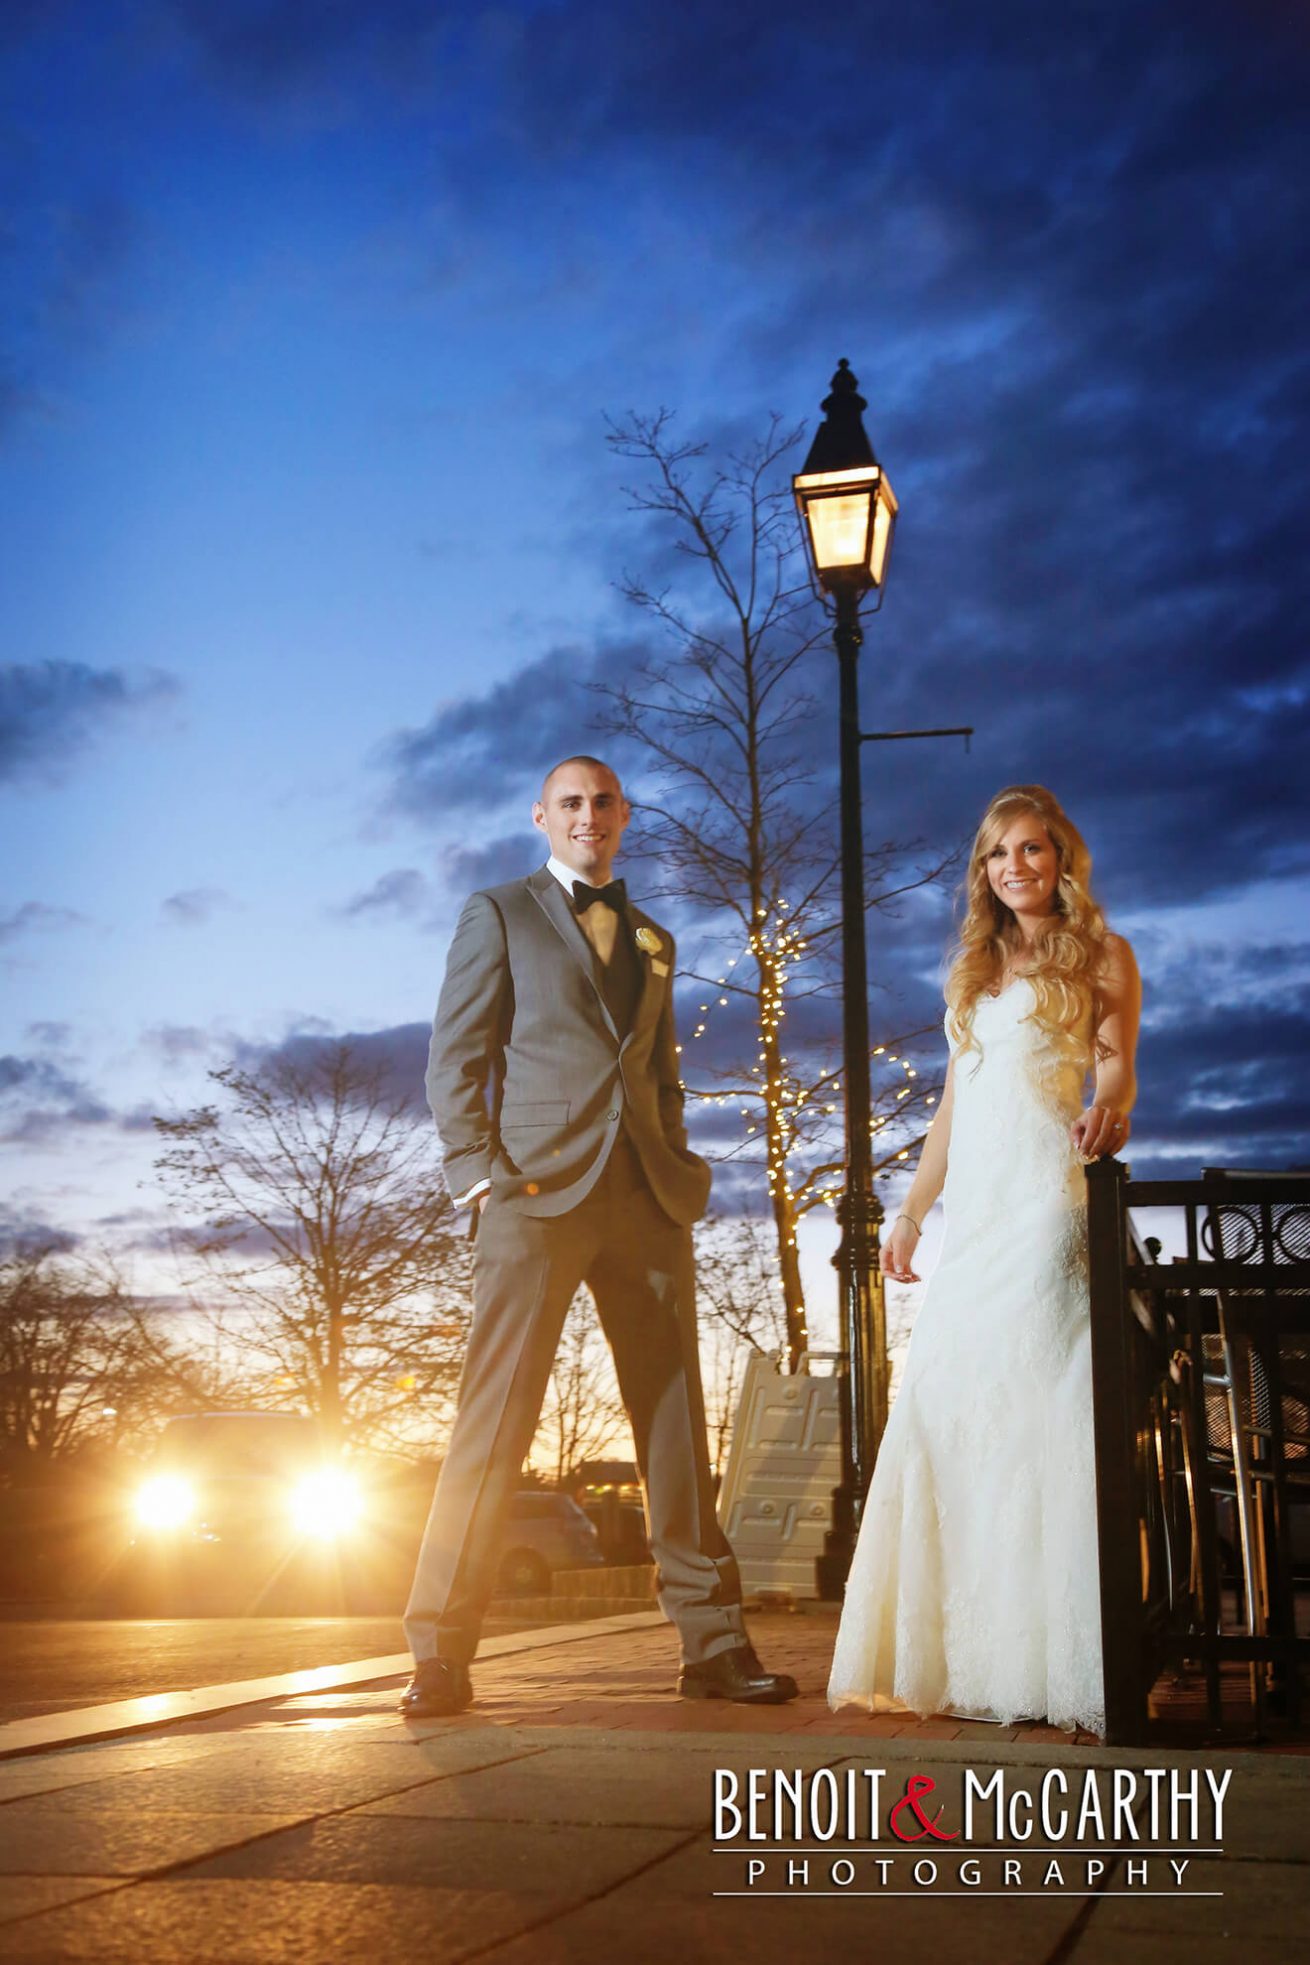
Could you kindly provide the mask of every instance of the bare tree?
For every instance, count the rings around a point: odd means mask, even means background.
[[[456,1380],[469,1304],[467,1243],[450,1231],[453,1215],[430,1126],[417,1123],[406,1096],[388,1088],[386,1071],[345,1040],[276,1057],[252,1072],[231,1064],[209,1074],[222,1098],[176,1119],[154,1120],[164,1148],[156,1164],[185,1225],[181,1245],[201,1263],[204,1299],[231,1345],[262,1374],[263,1404],[297,1398],[320,1419],[329,1437],[379,1445],[413,1436],[415,1413],[450,1396]]]
[[[531,1458],[549,1464],[556,1487],[561,1486],[582,1461],[601,1458],[627,1423],[610,1355],[588,1295],[580,1292],[568,1312],[552,1371]]]
[[[610,425],[610,448],[643,467],[643,481],[629,492],[631,508],[664,523],[689,576],[658,588],[626,575],[619,588],[656,628],[659,646],[617,681],[598,682],[602,728],[642,745],[652,764],[653,793],[640,804],[636,840],[656,870],[656,890],[695,904],[707,915],[710,964],[687,971],[705,992],[689,1041],[700,1039],[717,1010],[743,1011],[737,1062],[688,1070],[688,1093],[738,1117],[743,1124],[716,1157],[762,1165],[775,1235],[789,1359],[794,1367],[808,1340],[796,1232],[803,1213],[834,1200],[842,1175],[841,1081],[830,1022],[816,1013],[839,985],[839,839],[811,728],[819,711],[804,682],[806,659],[829,632],[806,581],[783,459],[799,439],[774,417],[761,441],[717,467],[706,463],[707,446],[675,441],[667,411]],[[876,1096],[876,1174],[914,1151],[939,1092],[907,1055],[922,1032],[910,1031],[881,1040],[874,1052],[897,1066],[899,1075]],[[910,865],[910,849],[887,842],[871,852],[865,878],[871,908],[890,908],[906,893],[940,877],[950,858]],[[795,1036],[782,1034],[790,1012]]]
[[[706,1218],[696,1230],[697,1308],[708,1439],[712,1465],[719,1476],[725,1469],[739,1402],[746,1359],[752,1350],[775,1354],[786,1348],[785,1304],[779,1287],[777,1249],[770,1226],[760,1217]]]
[[[717,1471],[724,1466],[738,1399],[745,1357],[753,1349],[776,1353],[785,1344],[785,1314],[778,1282],[776,1246],[762,1219],[709,1217],[696,1228],[697,1321],[699,1350],[711,1460]],[[603,1458],[627,1423],[611,1359],[587,1292],[579,1292],[566,1320],[531,1457],[532,1466],[550,1470],[548,1477],[560,1486],[583,1461]]]
[[[202,1384],[202,1370],[161,1332],[149,1330],[146,1317],[111,1268],[44,1247],[14,1253],[0,1264],[0,1455],[7,1467],[65,1459],[87,1447],[117,1445],[146,1436],[164,1412]]]

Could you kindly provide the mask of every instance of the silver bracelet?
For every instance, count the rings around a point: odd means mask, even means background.
[[[922,1225],[903,1211],[896,1216],[896,1221],[905,1220],[915,1227],[917,1233],[922,1234]]]

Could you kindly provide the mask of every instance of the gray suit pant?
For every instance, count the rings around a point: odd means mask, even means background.
[[[691,1236],[658,1207],[632,1148],[621,1139],[593,1191],[568,1214],[547,1218],[526,1216],[491,1197],[480,1220],[474,1251],[474,1316],[453,1432],[429,1515],[404,1623],[414,1657],[471,1660],[496,1576],[506,1510],[536,1430],[565,1315],[580,1283],[588,1283],[613,1356],[642,1474],[660,1606],[679,1629],[684,1660],[698,1663],[745,1641],[738,1567],[715,1516],[696,1339]]]

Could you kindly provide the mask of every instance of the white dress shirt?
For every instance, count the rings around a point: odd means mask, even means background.
[[[583,878],[552,854],[546,862],[547,869],[561,885],[572,901],[574,882]]]

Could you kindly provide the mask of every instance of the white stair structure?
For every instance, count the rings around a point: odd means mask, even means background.
[[[831,1518],[831,1496],[841,1477],[838,1377],[811,1373],[808,1364],[833,1354],[807,1354],[798,1373],[783,1375],[778,1357],[754,1351],[749,1357],[718,1506],[719,1520],[737,1558],[745,1594],[782,1596],[795,1601],[818,1596],[816,1565]]]

